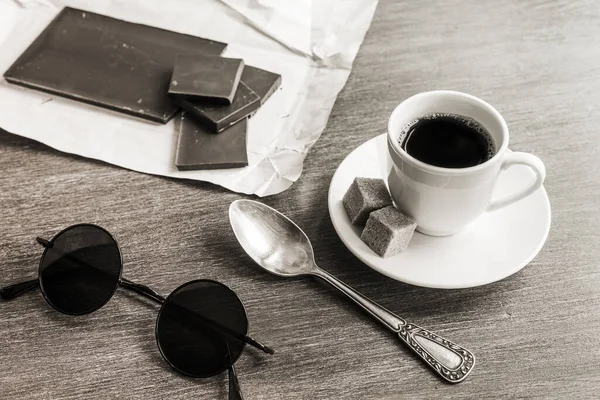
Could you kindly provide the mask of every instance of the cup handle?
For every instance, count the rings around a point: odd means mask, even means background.
[[[503,171],[514,165],[526,165],[534,171],[536,175],[536,180],[533,184],[526,188],[499,199],[493,200],[486,210],[488,211],[492,211],[496,210],[520,200],[530,195],[543,185],[546,174],[545,166],[542,161],[536,156],[532,154],[521,152],[512,152],[506,154],[501,167],[501,171]]]

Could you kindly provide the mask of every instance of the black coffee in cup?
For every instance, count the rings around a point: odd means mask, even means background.
[[[472,118],[454,114],[435,113],[423,116],[412,121],[404,127],[399,137],[399,142],[402,148],[411,156],[425,163],[435,166],[447,168],[466,168],[481,164],[493,157],[496,151],[492,137],[484,127]]]

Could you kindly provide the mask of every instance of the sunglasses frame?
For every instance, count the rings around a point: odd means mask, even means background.
[[[234,365],[241,355],[247,343],[268,354],[274,354],[274,350],[253,339],[247,335],[249,328],[249,324],[246,307],[236,292],[223,283],[208,279],[198,279],[184,283],[171,292],[166,298],[147,286],[130,281],[123,277],[123,261],[122,254],[119,244],[112,234],[102,227],[94,224],[82,223],[69,226],[58,233],[50,240],[37,237],[36,241],[45,248],[40,259],[37,279],[18,283],[0,289],[0,299],[11,300],[39,286],[43,297],[47,304],[59,313],[71,316],[79,316],[89,314],[98,310],[106,305],[115,294],[119,286],[136,293],[161,305],[155,322],[155,340],[162,357],[175,371],[182,375],[194,378],[206,378],[218,375],[226,370],[229,370],[229,388],[230,398],[242,399],[241,391],[235,370]],[[220,335],[228,335],[236,338],[244,343],[235,359],[231,359],[231,354],[226,342],[228,362],[224,368],[215,373],[204,375],[197,375],[189,374],[174,366],[164,353],[158,338],[158,323],[165,304],[168,298],[185,286],[199,282],[209,282],[217,284],[231,292],[240,303],[245,317],[246,332],[240,333],[200,315],[196,315],[211,329],[218,331]],[[49,299],[42,283],[42,266],[48,251],[53,248],[55,240],[68,231],[78,227],[92,227],[106,233],[115,245],[119,255],[120,267],[117,281],[113,290],[107,300],[93,310],[79,313],[66,312],[57,308]]]

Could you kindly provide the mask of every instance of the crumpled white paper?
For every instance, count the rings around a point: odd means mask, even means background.
[[[225,170],[179,172],[174,165],[177,136],[173,121],[165,125],[158,125],[100,108],[0,81],[0,127],[10,132],[36,140],[61,151],[99,160],[144,173],[211,182],[237,192],[266,196],[285,191],[301,176],[304,157],[323,131],[336,98],[349,76],[352,64],[372,19],[378,0],[55,0],[0,0],[0,74],[7,70],[12,64],[64,6],[71,6],[121,19],[228,43],[224,56],[243,58],[247,64],[282,74],[282,86],[249,121],[248,136],[249,167]]]

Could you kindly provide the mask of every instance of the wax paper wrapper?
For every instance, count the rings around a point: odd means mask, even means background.
[[[65,5],[125,20],[228,43],[223,56],[244,59],[247,64],[282,74],[282,85],[249,121],[248,134],[249,167],[207,171],[178,171],[174,164],[177,142],[174,120],[165,125],[154,124],[100,108],[0,81],[0,127],[9,132],[36,140],[61,151],[99,160],[144,173],[211,182],[237,192],[265,196],[282,192],[291,186],[301,175],[304,160],[309,150],[322,134],[337,96],[348,78],[352,65],[377,6],[377,0],[48,0],[0,0],[0,73],[5,72]]]

